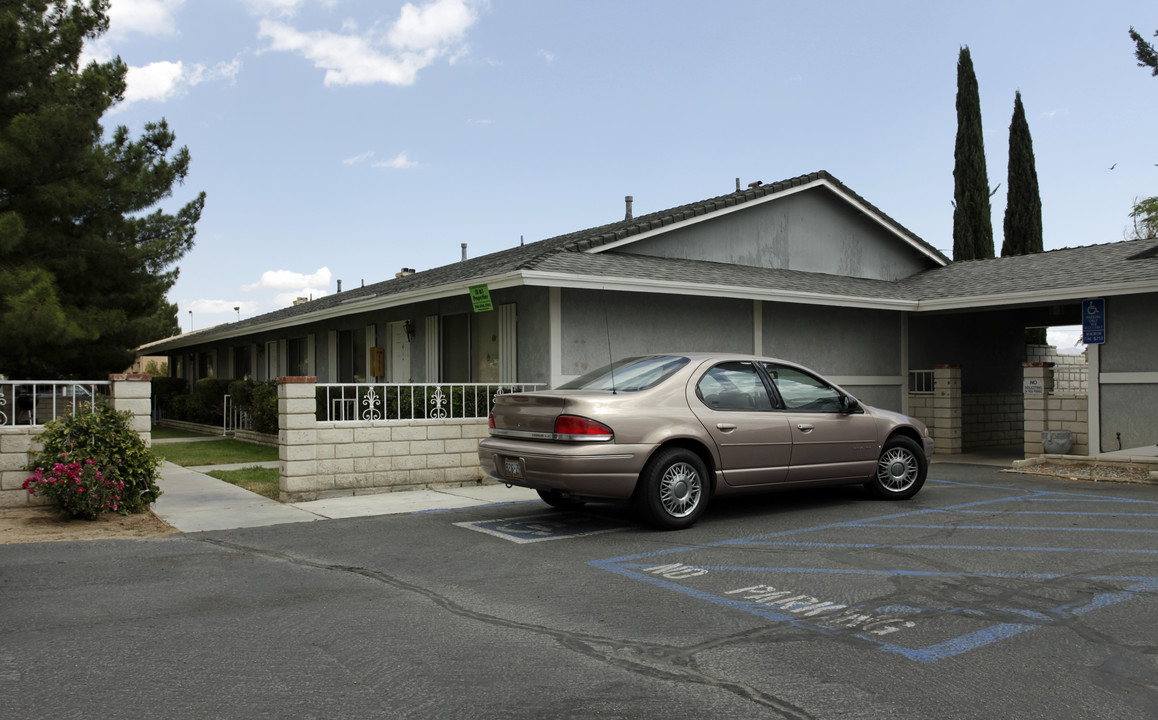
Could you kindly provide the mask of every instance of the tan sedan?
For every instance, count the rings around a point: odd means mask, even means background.
[[[558,508],[574,508],[590,500],[633,501],[648,521],[664,530],[690,527],[704,511],[710,496],[822,485],[863,484],[876,497],[901,500],[913,496],[924,484],[933,442],[925,425],[917,419],[863,405],[842,389],[802,366],[772,358],[717,354],[672,354],[628,358],[580,377],[553,390],[499,395],[490,418],[490,437],[479,444],[481,469],[501,482],[536,489],[544,501]]]

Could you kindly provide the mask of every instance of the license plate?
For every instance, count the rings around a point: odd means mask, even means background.
[[[505,477],[516,479],[523,479],[523,473],[522,466],[518,458],[502,457],[503,465],[503,473]]]

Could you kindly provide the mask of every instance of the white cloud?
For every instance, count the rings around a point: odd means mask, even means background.
[[[266,16],[274,15],[288,17],[295,15],[300,8],[304,4],[304,0],[246,0],[246,4],[254,14]]]
[[[116,39],[132,33],[154,36],[165,36],[178,34],[175,12],[184,4],[184,0],[113,0],[109,9],[109,35]]]
[[[382,161],[374,163],[373,167],[377,168],[408,169],[418,167],[417,163],[409,159],[406,152],[401,152],[394,158],[388,161]]]
[[[372,33],[357,33],[355,23],[345,22],[340,33],[325,31],[302,31],[283,22],[265,19],[260,22],[259,37],[270,40],[269,49],[297,53],[326,71],[323,82],[327,85],[357,85],[381,83],[403,86],[413,85],[419,71],[446,54],[453,63],[467,51],[462,43],[467,30],[477,21],[476,3],[468,0],[435,0],[422,6],[404,5],[398,18],[385,32],[384,41]]]
[[[455,43],[463,38],[467,29],[476,21],[477,16],[472,6],[463,0],[436,0],[421,7],[408,3],[403,6],[399,18],[387,32],[387,40],[393,46],[403,50],[424,51],[433,49],[437,50],[446,45]]]
[[[556,53],[543,49],[539,49],[537,53],[538,56],[543,59],[549,64],[553,63],[556,59]]]
[[[328,287],[332,276],[329,267],[322,267],[312,274],[303,274],[287,270],[265,271],[258,282],[243,286],[242,291],[251,291],[261,289],[288,290],[308,286],[315,286]]]
[[[112,109],[111,113],[121,112],[136,102],[147,101],[162,102],[185,94],[189,88],[205,82],[218,81],[232,81],[240,71],[241,65],[239,59],[209,67],[199,64],[187,65],[180,61],[175,62],[161,61],[140,67],[130,67],[126,76],[126,88],[124,100]]]
[[[1069,326],[1051,327],[1047,329],[1047,342],[1057,348],[1059,354],[1066,355],[1078,355],[1084,352],[1087,347],[1082,343],[1083,335],[1082,326]]]
[[[353,165],[361,163],[369,159],[375,155],[374,151],[368,151],[358,155],[344,159],[342,164]]]

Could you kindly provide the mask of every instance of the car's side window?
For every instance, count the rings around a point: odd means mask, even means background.
[[[763,363],[763,367],[769,374],[787,409],[792,410],[804,410],[818,412],[841,412],[843,408],[841,393],[820,379],[797,369],[771,363]]]
[[[722,363],[713,367],[707,371],[697,384],[697,394],[704,404],[713,409],[733,411],[754,410],[772,410],[773,403],[753,362],[742,361]]]

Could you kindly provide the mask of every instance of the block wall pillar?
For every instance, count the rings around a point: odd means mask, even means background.
[[[139,434],[147,446],[151,446],[152,405],[151,400],[151,374],[114,374],[109,376],[113,409],[119,412],[127,411],[132,413],[131,428]]]
[[[1052,391],[1054,362],[1025,362],[1023,366],[1024,446],[1024,453],[1026,457],[1043,454],[1042,431],[1048,428],[1050,397]]]
[[[935,442],[935,454],[961,454],[963,445],[963,411],[962,388],[962,370],[960,365],[934,365],[934,389],[932,401],[932,421],[929,428]]]
[[[302,493],[315,490],[318,481],[316,448],[317,438],[316,403],[316,376],[278,377],[278,402],[279,424],[278,436],[280,479],[280,496],[283,501],[292,500]]]

